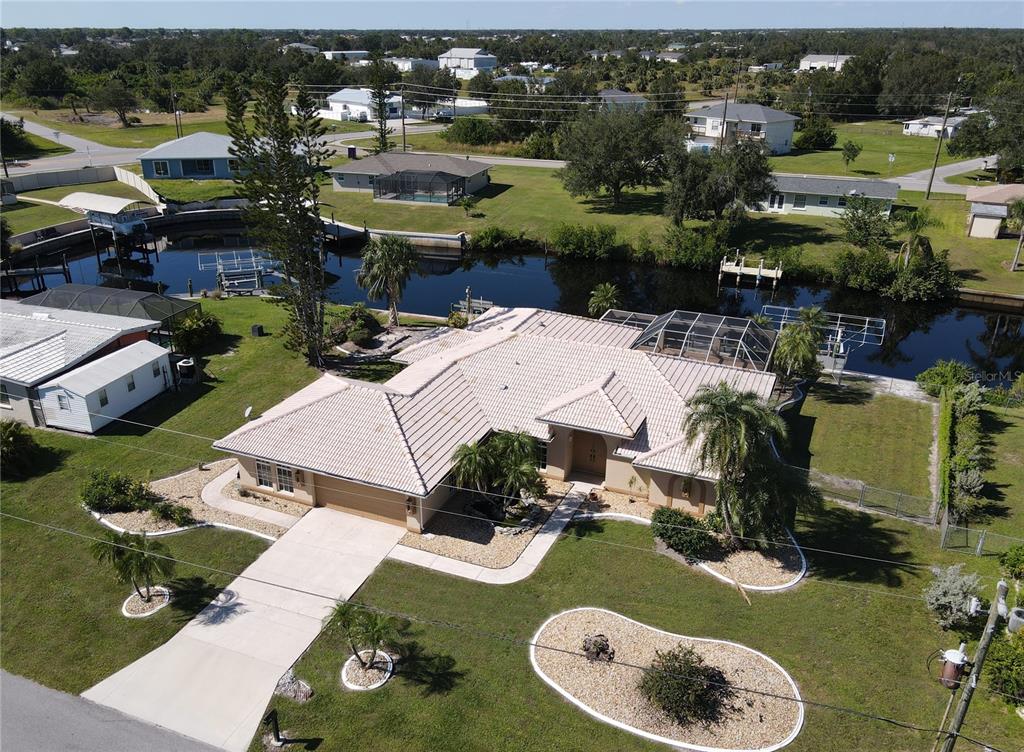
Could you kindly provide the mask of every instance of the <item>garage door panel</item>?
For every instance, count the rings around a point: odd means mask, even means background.
[[[404,497],[374,491],[366,487],[351,488],[326,485],[318,487],[317,502],[322,506],[370,518],[404,525],[406,520],[406,506]]]

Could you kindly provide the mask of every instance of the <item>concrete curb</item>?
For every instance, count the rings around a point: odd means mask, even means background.
[[[133,593],[128,596],[122,604],[121,611],[126,618],[139,619],[150,617],[169,605],[171,598],[171,594],[169,590],[162,586],[155,586],[150,589],[151,595],[162,595],[164,599],[163,603],[152,610],[143,614],[132,614],[127,611],[127,605],[130,600],[138,594]]]
[[[804,721],[804,707],[798,687],[790,674],[777,662],[765,654],[747,646],[732,641],[688,636],[670,632],[656,628],[607,609],[592,607],[579,607],[563,611],[548,618],[534,634],[531,639],[530,652],[530,661],[534,670],[543,681],[567,700],[585,712],[601,721],[633,734],[678,748],[692,750],[696,752],[772,752],[786,747],[800,734]],[[798,719],[793,730],[783,741],[769,746],[750,749],[710,747],[682,742],[648,732],[608,717],[591,708],[566,690],[542,671],[535,660],[538,640],[545,627],[557,617],[576,611],[598,611],[619,617],[645,628],[663,634],[695,641],[732,645],[762,657],[782,673],[792,688],[798,707]]]
[[[279,540],[273,536],[226,523],[210,522],[202,522],[194,525],[153,532],[128,530],[120,527],[106,520],[99,514],[82,505],[84,509],[102,525],[118,533],[129,533],[133,535],[141,535],[145,533],[147,537],[154,538],[164,537],[202,528],[218,528],[247,533],[271,542]]]
[[[354,684],[348,681],[345,676],[345,672],[349,665],[356,663],[356,658],[354,655],[349,657],[343,665],[340,674],[341,681],[344,687],[353,691],[370,691],[381,687],[395,675],[394,662],[391,656],[384,650],[375,651],[384,656],[387,667],[386,675],[379,681],[367,686],[362,686]],[[360,655],[372,652],[369,650],[361,650]]]

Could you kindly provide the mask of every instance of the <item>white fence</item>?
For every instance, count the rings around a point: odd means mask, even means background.
[[[86,167],[76,169],[14,175],[8,178],[4,178],[4,182],[13,192],[18,193],[59,186],[70,186],[86,183],[111,181],[116,179],[114,167],[106,166]]]
[[[113,166],[113,171],[115,179],[136,189],[152,201],[157,204],[163,203],[162,199],[146,181],[141,176],[117,166]]]

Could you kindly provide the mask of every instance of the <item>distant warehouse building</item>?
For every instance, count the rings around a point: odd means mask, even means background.
[[[431,70],[436,70],[440,67],[437,59],[415,58],[392,57],[384,60],[396,66],[399,72],[404,73],[422,69]]]
[[[806,71],[810,71],[822,69],[832,70],[838,72],[841,70],[845,63],[854,57],[853,55],[830,55],[810,54],[803,57],[800,61],[799,66],[799,70]]]
[[[480,48],[453,48],[438,57],[439,67],[453,70],[458,79],[471,79],[481,72],[493,72],[497,65],[497,57]]]
[[[795,214],[807,214],[823,216],[838,216],[843,214],[849,198],[853,196],[862,196],[881,202],[887,216],[897,196],[899,188],[898,184],[877,180],[852,178],[781,174],[775,173],[773,177],[777,188],[769,197],[766,208],[758,206],[757,210],[772,213]]]

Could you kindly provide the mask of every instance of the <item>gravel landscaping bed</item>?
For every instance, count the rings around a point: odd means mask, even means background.
[[[195,468],[182,474],[151,482],[149,488],[168,502],[189,508],[197,523],[218,523],[230,525],[277,537],[285,532],[284,528],[249,517],[220,510],[209,506],[201,501],[201,491],[204,486],[234,464],[236,460],[228,459],[205,465],[203,470]],[[158,532],[176,529],[178,525],[171,521],[160,519],[149,511],[108,514],[101,517],[106,521],[120,528],[134,532]]]
[[[229,498],[242,502],[251,504],[298,517],[304,515],[311,507],[302,503],[276,498],[247,490],[248,496],[243,496],[240,491],[241,486],[238,480],[232,480],[223,489],[222,493]]]
[[[758,750],[785,743],[801,725],[802,717],[799,703],[774,697],[737,691],[723,720],[713,725],[680,726],[647,701],[636,687],[643,672],[622,664],[650,666],[656,650],[667,651],[680,644],[694,649],[708,664],[719,668],[734,688],[745,687],[789,697],[798,696],[784,671],[765,657],[739,645],[697,639],[661,632],[608,611],[586,608],[560,614],[547,623],[535,638],[535,643],[568,651],[572,654],[531,648],[536,667],[554,684],[593,711],[632,728],[680,743],[720,749]],[[605,634],[615,652],[613,662],[590,662],[583,657],[582,644],[585,635]]]
[[[394,657],[382,651],[377,651],[373,661],[366,669],[353,656],[344,663],[342,669],[342,683],[365,689],[375,688],[389,679],[394,673]],[[370,650],[359,652],[364,659],[368,659]]]
[[[402,545],[489,568],[506,568],[514,563],[552,512],[561,503],[572,484],[546,479],[547,493],[537,501],[544,511],[531,527],[517,534],[496,531],[494,522],[465,515],[465,507],[471,500],[470,495],[464,492],[456,493],[428,523],[424,534],[408,533],[399,541]],[[511,528],[511,523],[505,523],[504,527]],[[449,515],[443,512],[456,512]]]
[[[791,546],[778,546],[772,552],[766,553],[750,550],[740,550],[729,553],[723,560],[705,562],[706,566],[720,574],[744,585],[763,586],[774,586],[787,584],[801,574],[802,562],[798,550]]]
[[[578,513],[614,513],[631,515],[649,519],[657,507],[649,504],[641,497],[627,495],[603,489],[595,489],[596,500],[587,499],[580,505]]]
[[[157,611],[169,602],[170,598],[169,591],[161,587],[153,587],[151,590],[151,597],[149,603],[142,599],[137,593],[133,592],[123,604],[123,613],[132,617],[141,617],[146,616]]]

